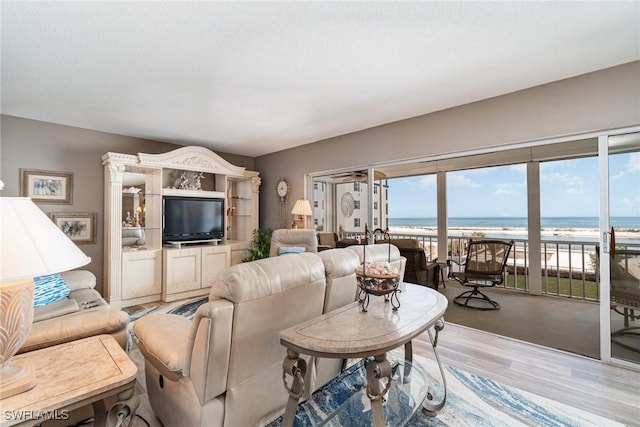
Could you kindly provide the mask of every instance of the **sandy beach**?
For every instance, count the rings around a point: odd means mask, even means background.
[[[542,229],[541,234],[543,242],[552,241],[551,245],[545,245],[546,260],[542,261],[543,266],[550,266],[562,269],[580,271],[584,268],[584,272],[594,272],[595,268],[592,257],[595,253],[594,245],[598,243],[599,233],[598,229],[576,228],[556,228],[552,229]],[[476,233],[481,233],[488,238],[504,238],[520,240],[527,240],[527,228],[449,227],[449,237],[457,237],[466,238],[471,237]],[[437,258],[437,229],[433,227],[396,227],[389,227],[389,233],[395,236],[417,238],[425,237],[425,242],[421,242],[429,259]],[[623,231],[616,231],[616,242],[640,243],[640,230],[627,230]],[[519,266],[525,266],[525,250],[521,243],[514,246],[515,256],[515,264]],[[565,243],[559,247],[555,245],[555,241]]]
[[[456,237],[470,237],[475,233],[482,233],[488,237],[504,238],[527,239],[527,228],[497,228],[475,227],[449,227],[449,235]],[[599,232],[597,229],[577,228],[551,228],[541,230],[541,238],[548,240],[552,240],[556,237],[564,239],[568,238],[578,241],[597,242],[599,238]],[[437,227],[403,227],[393,226],[389,228],[389,233],[395,235],[426,236],[437,236]],[[616,231],[616,240],[636,241],[640,243],[640,230],[624,230],[622,231]]]

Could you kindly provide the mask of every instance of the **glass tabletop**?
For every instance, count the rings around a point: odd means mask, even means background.
[[[433,385],[428,383],[428,376],[424,369],[418,364],[401,361],[392,361],[392,384],[383,401],[383,406],[386,424],[390,426],[404,426],[419,408],[427,395],[433,399],[435,394],[439,394],[437,390],[432,390]],[[373,425],[370,400],[364,388],[357,391],[317,426],[339,426],[343,427],[354,426]]]

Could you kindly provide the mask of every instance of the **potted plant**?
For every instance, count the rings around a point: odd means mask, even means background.
[[[253,239],[249,249],[250,255],[242,260],[244,262],[248,262],[269,257],[272,229],[268,228],[266,229],[257,229],[253,230]]]

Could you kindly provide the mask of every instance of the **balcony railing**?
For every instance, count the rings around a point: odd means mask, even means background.
[[[593,241],[583,241],[549,240],[544,239],[541,243],[540,251],[541,257],[542,292],[547,295],[551,295],[591,301],[599,301],[599,277],[597,255],[598,243]],[[501,286],[506,288],[525,292],[529,292],[529,261],[530,247],[527,239],[514,239],[515,243],[509,256],[506,278]],[[392,233],[391,238],[403,238],[416,239],[424,250],[429,261],[434,261],[437,257],[437,235],[424,235]],[[466,257],[466,247],[469,236],[462,236],[450,235],[448,239],[448,252],[451,257]],[[616,246],[623,250],[640,249],[640,243],[620,243]]]

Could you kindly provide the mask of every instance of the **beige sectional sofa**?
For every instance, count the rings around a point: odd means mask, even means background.
[[[34,320],[31,331],[19,352],[22,353],[87,337],[102,334],[111,334],[123,348],[126,348],[128,335],[126,329],[129,317],[125,311],[113,311],[107,303],[95,289],[96,281],[95,275],[87,270],[74,270],[60,274],[71,291],[68,297],[56,302],[34,309]]]
[[[348,249],[334,249],[315,253],[289,254],[236,265],[225,270],[212,285],[209,301],[199,307],[192,322],[177,315],[152,314],[137,320],[133,328],[144,356],[147,390],[154,413],[165,426],[225,426],[230,427],[263,425],[283,413],[288,396],[283,386],[282,364],[287,352],[279,341],[279,331],[354,301],[356,294],[355,268],[360,264],[357,255]],[[315,390],[340,373],[340,361],[309,358],[305,384],[308,392]]]

